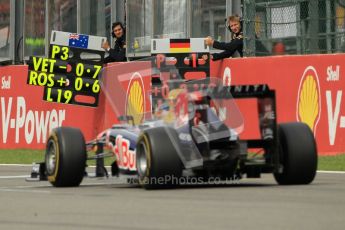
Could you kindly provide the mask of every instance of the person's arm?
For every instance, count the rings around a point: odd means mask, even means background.
[[[233,39],[232,41],[227,43],[223,42],[214,41],[213,46],[213,48],[224,50],[234,53],[237,49],[239,51],[241,50],[242,52],[243,46],[243,40],[241,39]]]
[[[225,50],[224,52],[218,53],[213,54],[213,60],[219,60],[221,59],[230,57],[237,51],[239,52],[241,57],[243,56],[243,40],[241,39],[233,39],[232,41],[228,43],[215,41],[214,40],[213,47],[217,49]]]
[[[115,62],[123,62],[127,61],[126,54],[126,44],[123,42],[116,42],[114,48],[110,48],[110,46],[108,42],[107,41],[102,44],[102,48],[104,48],[109,54],[109,56],[104,59],[104,63]]]
[[[220,60],[226,58],[228,58],[232,56],[233,52],[230,52],[226,50],[227,51],[224,51],[220,53],[216,53],[212,54],[212,59],[213,61]]]

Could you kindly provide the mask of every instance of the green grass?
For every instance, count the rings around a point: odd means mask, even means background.
[[[15,150],[0,150],[0,164],[30,164],[33,162],[42,162],[44,159],[44,150],[36,150],[20,149]],[[345,171],[345,153],[340,155],[332,156],[322,156],[318,158],[318,170],[337,171]],[[105,165],[110,165],[114,158],[107,158],[105,161]],[[89,161],[87,165],[94,165],[94,161]]]
[[[318,163],[318,170],[337,171],[345,171],[345,154],[340,154],[342,155],[330,156],[323,156],[318,158],[319,162]]]
[[[0,150],[0,164],[31,164],[34,162],[40,162],[44,161],[44,150],[37,150],[21,149],[18,149],[14,150]]]

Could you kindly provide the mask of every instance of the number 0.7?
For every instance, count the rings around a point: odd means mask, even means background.
[[[82,77],[83,76],[85,67],[83,63],[78,63],[76,66],[76,70],[75,72],[78,77]],[[92,78],[97,78],[98,75],[102,67],[103,66],[95,65],[94,66],[95,71]]]

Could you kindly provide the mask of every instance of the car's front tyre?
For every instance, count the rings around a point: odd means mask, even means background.
[[[147,189],[164,188],[177,186],[179,183],[179,179],[182,174],[182,163],[178,155],[176,147],[178,146],[176,132],[174,129],[167,127],[159,127],[145,130],[139,137],[136,149],[136,162],[139,178],[139,184],[143,187]]]
[[[86,160],[86,151],[85,140],[83,135],[79,129],[72,128],[68,127],[60,127],[52,130],[52,132],[48,139],[46,147],[45,158],[46,172],[49,182],[56,187],[66,187],[79,186],[83,178],[85,170]]]

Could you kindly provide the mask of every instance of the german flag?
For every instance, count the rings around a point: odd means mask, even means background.
[[[190,43],[190,39],[170,39],[170,53],[190,53],[191,51]]]

